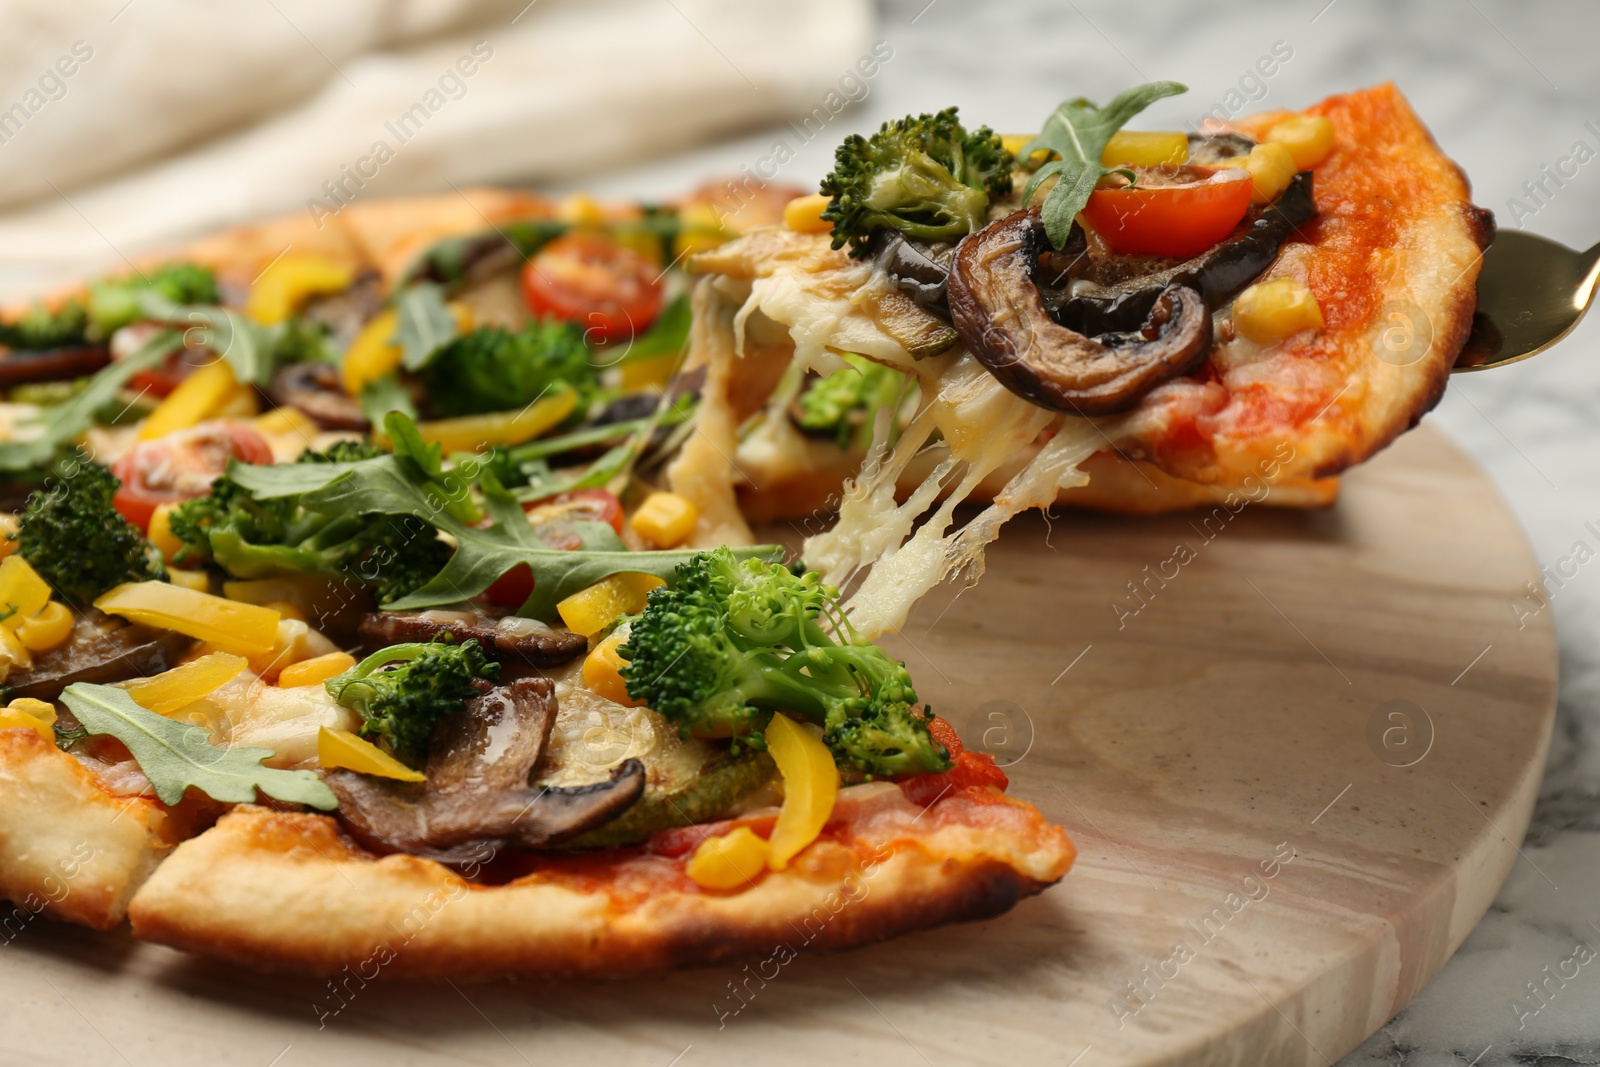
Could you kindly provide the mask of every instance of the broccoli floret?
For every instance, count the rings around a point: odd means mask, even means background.
[[[101,280],[91,284],[87,313],[92,335],[101,338],[108,337],[113,331],[142,318],[139,300],[141,292],[153,291],[176,304],[218,304],[220,300],[214,274],[206,267],[188,263],[171,263],[145,273]]]
[[[903,384],[903,376],[895,370],[860,356],[848,354],[842,357],[852,369],[836,371],[813,382],[798,399],[797,425],[808,432],[831,435],[841,449],[863,448],[871,438],[873,420],[881,407],[893,404],[899,395]]]
[[[272,329],[269,339],[274,365],[279,366],[296,363],[338,363],[341,355],[340,348],[327,325],[293,315]]]
[[[930,736],[925,721],[914,709],[918,699],[904,665],[860,637],[845,617],[836,592],[812,572],[796,574],[781,564],[737,559],[726,547],[697,554],[677,569],[674,583],[651,591],[643,614],[634,619],[619,653],[628,663],[621,671],[630,696],[650,706],[685,732],[730,733],[740,743],[760,747],[758,728],[777,709],[800,714],[823,724],[825,741],[837,758],[871,775],[942,771],[949,767],[948,753]]]
[[[422,375],[430,404],[436,414],[445,417],[520,409],[561,383],[573,386],[579,393],[578,413],[585,410],[599,387],[598,374],[579,326],[552,320],[532,322],[516,334],[499,327],[484,327],[454,339],[434,355]]]
[[[234,577],[244,579],[291,574],[309,574],[350,578],[372,589],[382,603],[400,598],[440,573],[451,553],[432,526],[411,516],[334,515],[306,510],[295,496],[259,500],[225,475],[213,482],[210,494],[186,501],[169,513],[171,531],[183,545],[175,562],[212,561]],[[384,455],[383,450],[366,443],[339,442],[325,452],[306,452],[299,463],[349,463]]]
[[[71,606],[83,608],[111,588],[123,582],[167,578],[160,554],[115,508],[112,501],[121,483],[109,470],[81,457],[74,457],[63,464],[58,478],[47,480],[46,486],[30,495],[20,517],[16,537],[19,553]]]
[[[463,704],[478,695],[473,679],[498,680],[499,664],[488,660],[475,639],[456,646],[447,632],[438,641],[394,645],[376,652],[346,672],[324,682],[327,691],[336,701],[358,712],[363,719],[359,734],[388,748],[397,758],[416,768],[425,762],[430,735],[439,720],[462,710]]]
[[[16,350],[39,351],[84,344],[87,315],[82,303],[76,300],[68,300],[52,311],[37,303],[30,306],[19,319],[12,323],[0,323],[0,345]]]
[[[821,183],[821,192],[832,199],[821,217],[833,223],[832,248],[851,243],[853,256],[865,256],[867,240],[875,229],[893,227],[911,237],[927,240],[954,240],[981,227],[990,202],[1010,193],[1014,158],[987,125],[968,134],[957,118],[957,109],[950,108],[933,115],[926,114],[886,123],[869,138],[851,134],[836,151],[835,168]]]

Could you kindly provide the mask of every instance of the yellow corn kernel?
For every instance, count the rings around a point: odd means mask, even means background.
[[[280,617],[277,612],[263,607],[238,602],[159,581],[126,582],[113,588],[96,600],[93,605],[103,612],[176,632],[204,641],[215,643],[220,649],[246,656],[271,652],[277,642]]]
[[[642,702],[630,698],[621,671],[627,663],[616,651],[625,638],[621,635],[613,635],[592,650],[585,659],[582,671],[583,682],[588,689],[605,699],[626,706],[639,706]]]
[[[277,436],[294,435],[309,438],[321,431],[318,425],[300,409],[290,406],[282,406],[271,410],[255,418],[252,423],[256,429],[265,434]]]
[[[71,611],[62,603],[53,600],[48,602],[40,612],[33,616],[25,619],[17,629],[18,639],[31,652],[44,652],[59,646],[70,638],[74,630],[75,620]]]
[[[1283,145],[1291,153],[1296,170],[1307,170],[1321,163],[1332,149],[1335,130],[1330,120],[1320,116],[1301,115],[1286,120],[1273,127],[1267,134],[1267,142]]]
[[[343,768],[367,774],[408,782],[420,782],[425,780],[424,774],[407,766],[388,753],[353,733],[320,725],[318,733],[318,760],[324,769]]]
[[[1105,167],[1176,166],[1185,164],[1189,157],[1187,136],[1181,132],[1121,130],[1113,135],[1102,154],[1101,163]]]
[[[54,724],[58,717],[55,706],[48,701],[27,697],[18,697],[11,700],[9,704],[10,708],[30,715],[47,724]]]
[[[589,637],[612,625],[621,615],[644,611],[648,591],[666,584],[660,577],[642,573],[618,573],[610,576],[564,599],[557,604],[557,610],[565,624],[574,632]]]
[[[802,233],[820,233],[829,232],[832,228],[832,222],[821,218],[830,201],[830,197],[820,193],[794,198],[786,204],[783,213],[784,224],[789,230]]]
[[[27,648],[23,645],[15,632],[9,628],[0,627],[0,681],[4,681],[12,670],[32,668],[32,657]]]
[[[141,424],[137,435],[139,440],[152,440],[180,430],[187,429],[215,416],[239,385],[229,364],[218,357],[182,381]]]
[[[1256,145],[1248,155],[1227,161],[1226,165],[1246,170],[1250,175],[1253,187],[1252,202],[1258,204],[1270,202],[1285,190],[1297,171],[1293,155],[1284,145],[1267,142]]]
[[[279,676],[279,687],[292,688],[320,684],[354,667],[357,662],[354,657],[344,651],[336,651],[284,667]]]
[[[340,368],[341,380],[347,394],[358,398],[364,386],[394,371],[401,365],[402,349],[395,341],[398,323],[398,312],[391,308],[381,312],[366,323],[350,344],[343,357]]]
[[[629,520],[631,526],[640,536],[660,550],[680,546],[691,534],[698,519],[698,512],[693,502],[678,494],[667,492],[654,492],[649,495]]]
[[[768,843],[746,826],[739,826],[729,833],[703,840],[686,865],[686,872],[696,884],[708,889],[727,890],[742,889],[752,884],[768,865]]]
[[[1235,298],[1232,315],[1236,330],[1248,339],[1260,343],[1273,343],[1304,329],[1321,329],[1324,323],[1320,307],[1314,295],[1304,283],[1293,279],[1275,279],[1248,287]]]
[[[51,588],[21,555],[10,555],[0,561],[0,614],[7,615],[0,625],[15,631],[28,619],[44,609],[51,599]]]
[[[146,537],[161,554],[170,563],[183,548],[183,542],[174,535],[171,528],[170,518],[177,505],[173,502],[159,504],[152,515]]]
[[[123,683],[131,698],[142,707],[161,715],[169,715],[208,695],[238,675],[248,664],[244,657],[222,652],[212,652],[156,675]]]
[[[598,201],[588,194],[579,193],[569,196],[561,202],[558,208],[558,216],[561,220],[576,226],[597,226],[606,222],[606,214]]]
[[[0,512],[0,560],[17,552],[18,544],[15,538],[19,530],[19,520],[15,513],[7,512]]]
[[[185,589],[202,593],[209,593],[211,588],[211,580],[209,574],[202,570],[190,570],[171,568],[168,572],[168,578],[170,583]]]
[[[54,721],[54,708],[51,709],[52,720],[46,721],[17,706],[21,701],[13,701],[12,705],[0,709],[0,729],[23,728],[34,730],[43,740],[55,744],[55,734],[50,723]],[[43,703],[36,701],[32,703]]]
[[[686,206],[679,214],[680,230],[674,240],[673,254],[679,258],[715,248],[726,242],[733,235],[723,228],[724,210],[710,203],[698,202]]]
[[[839,788],[839,774],[832,754],[816,732],[780,713],[774,715],[764,734],[768,749],[782,776],[784,800],[769,842],[769,864],[774,871],[784,870],[795,855],[816,839],[832,813]]]
[[[251,286],[246,302],[245,314],[263,325],[274,325],[290,317],[311,297],[318,294],[338,292],[350,286],[354,273],[351,267],[317,255],[292,253],[283,255],[267,267]]]
[[[511,446],[524,443],[542,435],[563,422],[576,407],[577,394],[569,385],[563,387],[518,410],[427,421],[417,423],[417,429],[424,442],[440,444],[445,453],[482,451],[493,445]],[[389,444],[386,435],[375,434],[374,439],[383,445]]]

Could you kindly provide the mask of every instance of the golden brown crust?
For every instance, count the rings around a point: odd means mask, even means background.
[[[798,950],[839,949],[942,923],[992,917],[1061,878],[1073,860],[1072,845],[1029,806],[992,798],[947,797],[924,813],[896,792],[874,795],[872,812],[808,847],[787,872],[766,874],[750,887],[730,894],[699,889],[683,875],[684,856],[629,850],[587,860],[557,861],[500,886],[474,883],[433,862],[402,855],[376,858],[361,851],[325,816],[284,814],[252,806],[238,807],[208,832],[181,845],[139,892],[129,912],[136,936],[257,968],[431,978],[482,979],[515,974],[613,976]]]

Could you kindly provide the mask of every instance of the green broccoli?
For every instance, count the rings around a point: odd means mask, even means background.
[[[103,593],[122,582],[167,578],[161,557],[140,532],[117,511],[112,501],[121,483],[109,470],[76,454],[64,461],[56,477],[46,480],[45,486],[30,495],[20,516],[16,538],[20,555],[44,578],[71,607],[84,608]]]
[[[457,646],[447,632],[441,640],[393,645],[371,655],[346,672],[324,682],[326,690],[336,701],[358,712],[363,719],[359,734],[388,748],[399,759],[416,768],[425,761],[430,737],[439,720],[462,710],[464,703],[478,695],[473,679],[498,680],[500,665],[487,659],[477,641],[472,638]]]
[[[864,449],[871,439],[874,420],[879,409],[894,404],[900,395],[904,381],[903,375],[892,369],[861,356],[847,354],[842,357],[852,369],[836,371],[812,382],[797,400],[797,424],[807,432],[831,435],[841,449]]]
[[[142,319],[140,293],[151,290],[176,304],[218,304],[220,299],[214,274],[209,268],[189,263],[169,263],[146,273],[99,280],[90,285],[87,313],[91,336],[103,339],[119,328]]]
[[[598,389],[599,379],[580,326],[551,320],[532,322],[515,334],[500,327],[485,327],[456,338],[435,353],[422,374],[433,413],[444,417],[521,409],[551,389],[564,383],[573,386],[579,393],[578,413],[585,411]]]
[[[19,319],[11,323],[0,323],[0,345],[16,350],[39,351],[85,344],[87,315],[82,303],[76,300],[68,300],[52,311],[37,303],[30,306]]]
[[[776,709],[802,714],[823,724],[825,741],[838,759],[874,776],[943,771],[949,767],[948,753],[930,736],[924,719],[913,710],[918,700],[905,666],[859,636],[843,613],[837,593],[813,572],[794,573],[781,564],[737,559],[727,548],[697,554],[677,569],[674,583],[651,591],[644,612],[633,620],[618,654],[628,662],[621,672],[629,693],[688,732],[727,733],[753,748],[762,745],[758,729]]]
[[[851,134],[836,151],[835,168],[821,183],[821,192],[832,199],[821,217],[833,223],[832,248],[850,242],[853,256],[865,257],[868,238],[878,228],[889,227],[922,240],[954,240],[980,228],[991,200],[1010,194],[1014,157],[986,125],[968,134],[959,121],[954,107],[933,115],[924,114],[885,124],[869,138]]]
[[[225,475],[214,481],[210,494],[185,501],[169,514],[173,536],[184,544],[176,561],[212,561],[233,577],[245,579],[288,574],[309,574],[349,578],[373,590],[381,603],[400,598],[433,578],[449,560],[450,550],[432,526],[415,517],[374,514],[330,514],[306,510],[295,496],[258,499]],[[383,450],[368,444],[341,442],[323,453],[307,452],[299,463],[351,463],[384,455]]]

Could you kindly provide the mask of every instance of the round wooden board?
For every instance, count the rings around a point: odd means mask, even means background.
[[[255,977],[130,939],[38,922],[9,934],[0,974],[7,1063],[320,1064],[867,1064],[1325,1064],[1349,1050],[1401,1008],[1441,966],[1490,904],[1517,855],[1544,762],[1556,691],[1556,651],[1546,612],[1519,623],[1510,605],[1537,573],[1521,531],[1480,470],[1437,434],[1423,428],[1349,476],[1341,504],[1325,513],[1283,513],[1259,507],[1143,520],[1087,515],[1017,521],[991,553],[984,582],[950,602],[935,594],[897,640],[927,700],[1011,765],[1015,791],[1070,829],[1081,856],[1064,882],[995,921],[937,930],[852,952],[597,985],[418,986]]]

